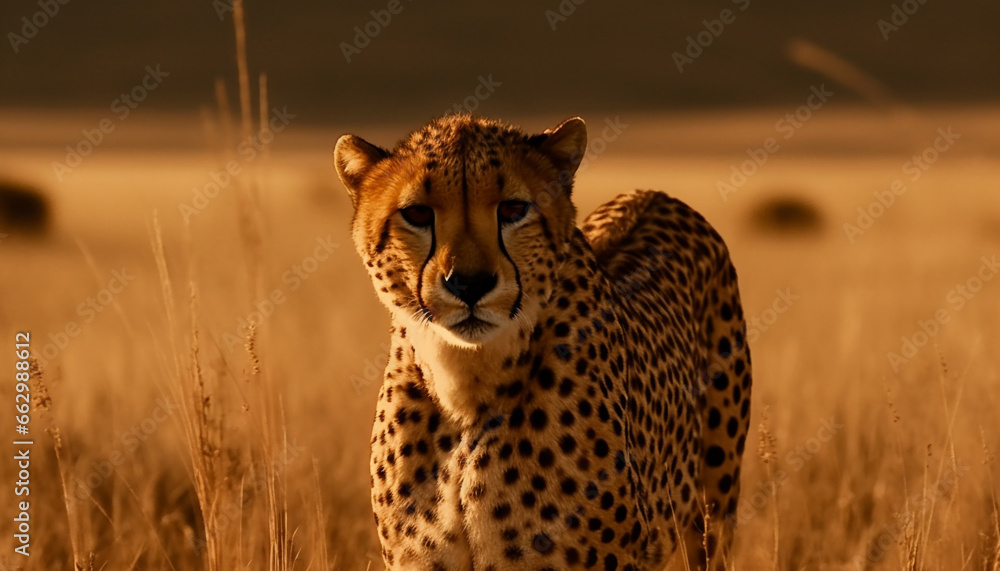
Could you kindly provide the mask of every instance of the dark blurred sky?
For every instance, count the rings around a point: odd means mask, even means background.
[[[313,123],[413,120],[440,113],[474,94],[482,76],[495,82],[484,109],[493,114],[577,113],[801,103],[822,76],[794,65],[784,52],[790,38],[803,37],[851,61],[886,85],[892,93],[907,103],[951,102],[966,103],[1000,100],[1000,4],[995,0],[889,0],[789,1],[739,0],[647,2],[634,1],[528,0],[459,3],[434,0],[397,0],[402,8],[348,64],[340,43],[355,41],[355,30],[372,20],[371,10],[385,10],[391,1],[345,2],[247,0],[250,72],[268,72],[272,102]],[[39,0],[4,0],[0,6],[0,29],[7,40],[0,50],[0,106],[104,108],[143,79],[145,66],[158,64],[170,74],[142,105],[161,110],[194,109],[213,102],[213,79],[220,76],[235,85],[234,38],[231,13],[217,14],[230,0],[173,2],[121,0],[68,0],[54,16],[42,18]],[[728,8],[736,17],[680,74],[671,54],[684,51],[689,37],[705,30],[704,20],[715,20]],[[894,5],[916,11],[885,39],[877,21],[892,21]],[[545,11],[560,12],[574,11],[553,30]],[[24,18],[46,21],[30,39],[24,31]]]

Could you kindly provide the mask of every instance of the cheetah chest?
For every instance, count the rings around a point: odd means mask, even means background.
[[[463,430],[453,423],[423,387],[423,376],[412,362],[390,366],[380,399],[373,435],[372,496],[386,561],[396,568],[459,569],[497,569],[536,564],[555,568],[645,549],[646,527],[640,510],[633,461],[624,439],[625,405],[617,386],[622,380],[588,365],[591,348],[600,362],[604,346],[608,363],[620,362],[622,353],[596,335],[593,320],[570,329],[578,343],[536,343],[508,381],[496,386],[491,406],[483,406],[477,420]],[[622,370],[609,364],[608,372]],[[548,352],[556,357],[545,361]]]

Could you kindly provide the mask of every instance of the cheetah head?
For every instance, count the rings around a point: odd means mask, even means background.
[[[586,126],[581,118],[573,118],[539,135],[529,136],[509,124],[463,115],[442,117],[407,137],[389,152],[353,135],[345,135],[335,144],[335,167],[353,202],[352,233],[356,248],[367,267],[377,293],[396,321],[432,334],[450,346],[475,349],[506,334],[532,330],[539,311],[551,295],[559,261],[575,227],[575,209],[570,199],[573,176],[586,149]]]

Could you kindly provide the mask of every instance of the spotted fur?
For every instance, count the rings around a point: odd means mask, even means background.
[[[685,204],[662,193],[645,191],[621,196],[597,209],[577,230],[571,196],[573,174],[587,144],[583,120],[573,119],[533,137],[500,122],[465,116],[447,116],[415,132],[389,152],[350,135],[338,141],[334,162],[354,202],[353,238],[379,296],[392,315],[392,348],[378,400],[371,440],[371,491],[378,535],[386,568],[441,570],[562,569],[661,570],[671,561],[697,568],[724,568],[732,537],[727,517],[735,512],[750,406],[750,361],[735,272],[722,239],[702,217]]]

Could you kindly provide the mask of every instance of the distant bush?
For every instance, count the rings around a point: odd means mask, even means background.
[[[818,234],[823,230],[824,224],[823,217],[818,207],[813,203],[802,197],[784,195],[786,196],[775,196],[765,199],[757,204],[750,214],[750,223],[753,229],[761,233],[780,234]]]
[[[0,233],[41,234],[48,230],[51,210],[48,198],[38,190],[22,184],[4,181],[0,181]]]

